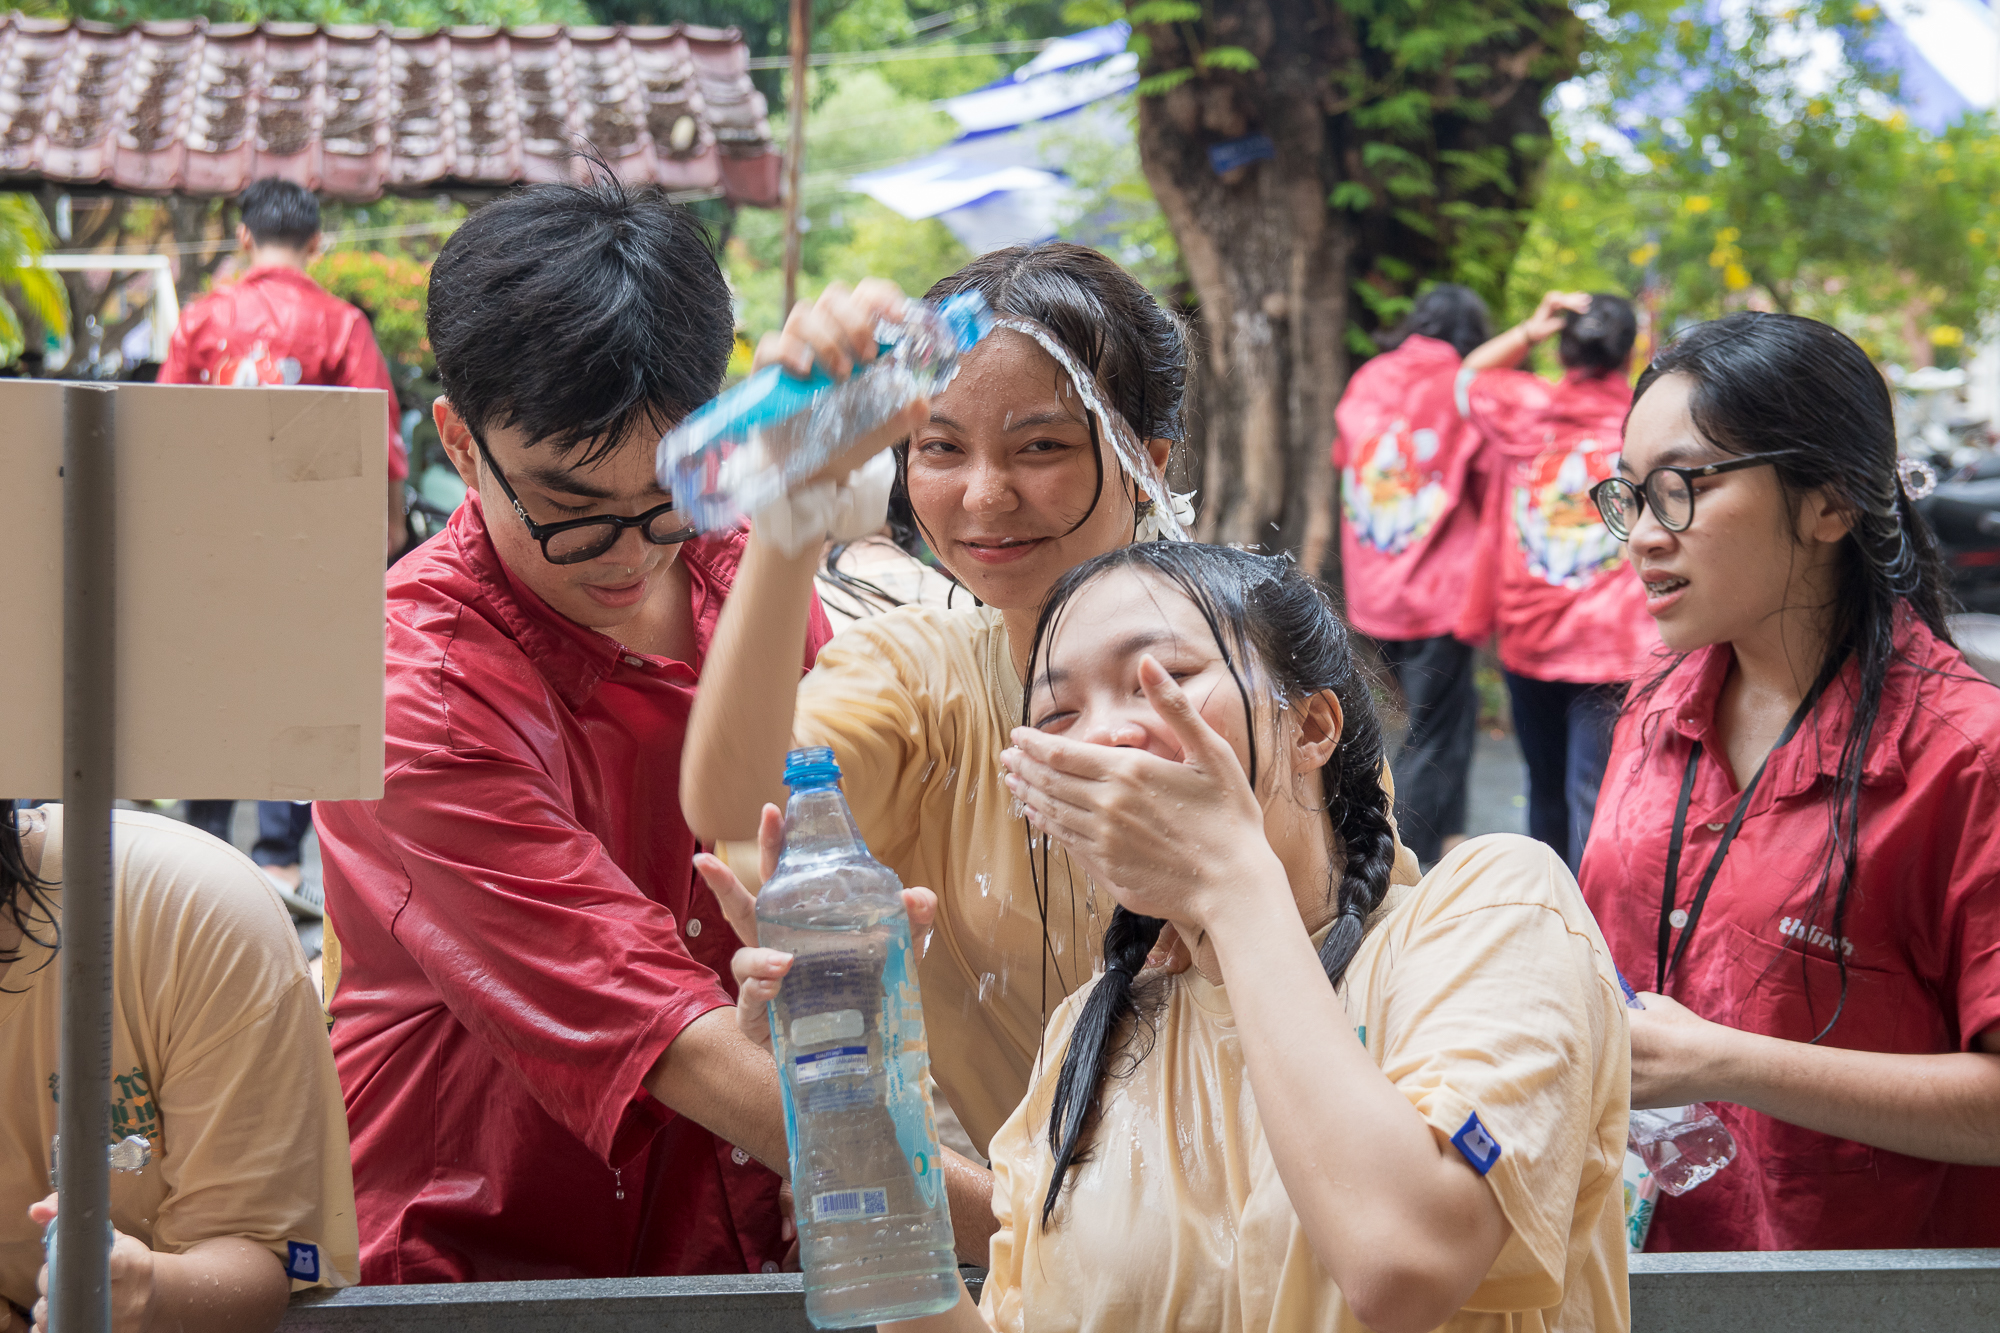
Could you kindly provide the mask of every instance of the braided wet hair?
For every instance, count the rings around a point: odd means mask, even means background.
[[[1249,737],[1249,777],[1254,791],[1260,779],[1253,688],[1287,702],[1332,690],[1344,716],[1342,736],[1321,772],[1333,861],[1340,879],[1327,887],[1337,913],[1318,954],[1331,985],[1338,986],[1362,941],[1368,917],[1388,890],[1397,848],[1387,795],[1382,786],[1383,740],[1364,669],[1356,662],[1349,634],[1326,589],[1285,557],[1194,543],[1141,543],[1108,552],[1070,571],[1053,587],[1037,625],[1026,677],[1031,686],[1065,605],[1091,581],[1118,568],[1143,571],[1178,589],[1203,615],[1242,697]],[[1078,1165],[1114,1054],[1114,1038],[1138,1012],[1132,986],[1165,922],[1118,908],[1113,912],[1102,943],[1106,970],[1082,1006],[1058,1076],[1048,1131],[1055,1167],[1042,1213],[1047,1228],[1073,1165]]]

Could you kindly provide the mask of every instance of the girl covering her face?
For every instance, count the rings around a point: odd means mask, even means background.
[[[1621,718],[1581,882],[1627,977],[1658,992],[1632,1017],[1635,1106],[1717,1102],[1740,1147],[1736,1164],[1686,1197],[1661,1200],[1648,1244],[1668,1250],[2000,1246],[2000,1069],[2000,693],[1973,672],[1950,641],[1937,548],[1900,481],[1891,397],[1861,348],[1827,325],[1791,316],[1744,313],[1699,326],[1665,348],[1639,382],[1616,478],[1595,492],[1607,524],[1622,536],[1672,662],[1632,692]]]
[[[1515,1329],[1627,1327],[1621,1187],[1628,1081],[1626,1010],[1607,954],[1572,879],[1550,850],[1517,836],[1472,840],[1417,885],[1391,886],[1396,840],[1368,688],[1325,592],[1281,558],[1194,544],[1149,543],[1110,552],[1064,577],[1039,622],[1024,726],[1005,757],[1009,790],[1117,902],[1104,943],[1106,969],[1055,1011],[1029,1093],[993,1141],[995,1233],[983,1303],[906,1326],[929,1329]],[[1194,968],[1176,976],[1135,977],[1163,921],[1194,944]],[[740,1017],[755,1033],[770,986],[747,987]],[[738,977],[770,977],[768,950],[739,954]]]

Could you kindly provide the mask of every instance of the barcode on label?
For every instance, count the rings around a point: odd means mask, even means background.
[[[869,1071],[868,1048],[863,1045],[839,1047],[795,1058],[796,1082],[802,1085],[836,1077],[865,1076]]]
[[[864,1189],[822,1193],[813,1197],[813,1216],[816,1221],[850,1220],[887,1214],[886,1191],[882,1189]]]

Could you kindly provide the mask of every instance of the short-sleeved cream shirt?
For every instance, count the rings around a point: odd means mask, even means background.
[[[112,1225],[160,1252],[179,1253],[215,1236],[241,1236],[272,1250],[292,1278],[292,1288],[352,1285],[358,1278],[358,1237],[344,1106],[314,984],[285,907],[248,857],[183,824],[146,813],[114,814],[113,1078],[108,1091],[114,1139],[136,1134],[152,1141],[153,1159],[142,1172],[111,1174]],[[0,1066],[12,1075],[0,1089],[0,1297],[32,1309],[42,1257],[41,1236],[25,1210],[50,1192],[50,1139],[58,1132],[60,967],[53,953],[30,942],[0,983]],[[51,804],[26,816],[47,821],[38,877],[61,881],[63,808]],[[59,917],[63,890],[47,892]]]
[[[1501,1149],[1487,1176],[1513,1231],[1472,1300],[1443,1327],[1453,1333],[1610,1333],[1630,1327],[1620,1179],[1629,1107],[1630,1067],[1627,1017],[1607,950],[1573,880],[1553,853],[1523,838],[1497,835],[1463,844],[1414,888],[1392,890],[1351,965],[1341,993],[1357,1035],[1378,1065],[1440,1135],[1456,1135],[1474,1114]],[[1151,1049],[1128,1076],[1107,1082],[1085,1164],[1077,1168],[1046,1235],[1039,1220],[1053,1165],[1046,1134],[1054,1084],[1083,993],[1057,1012],[1033,1090],[992,1142],[998,1224],[981,1310],[991,1326],[1009,1333],[1139,1329],[1218,1333],[1362,1332],[1311,1249],[1265,1141],[1226,993],[1191,971],[1169,980]],[[1324,1133],[1344,1132],[1331,1112]]]

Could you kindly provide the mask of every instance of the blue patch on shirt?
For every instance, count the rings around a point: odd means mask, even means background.
[[[1451,1138],[1451,1142],[1480,1175],[1485,1176],[1501,1157],[1502,1149],[1474,1112]]]
[[[316,1245],[294,1241],[288,1241],[289,1258],[286,1267],[287,1274],[292,1279],[310,1282],[318,1282],[320,1274],[319,1256]]]

